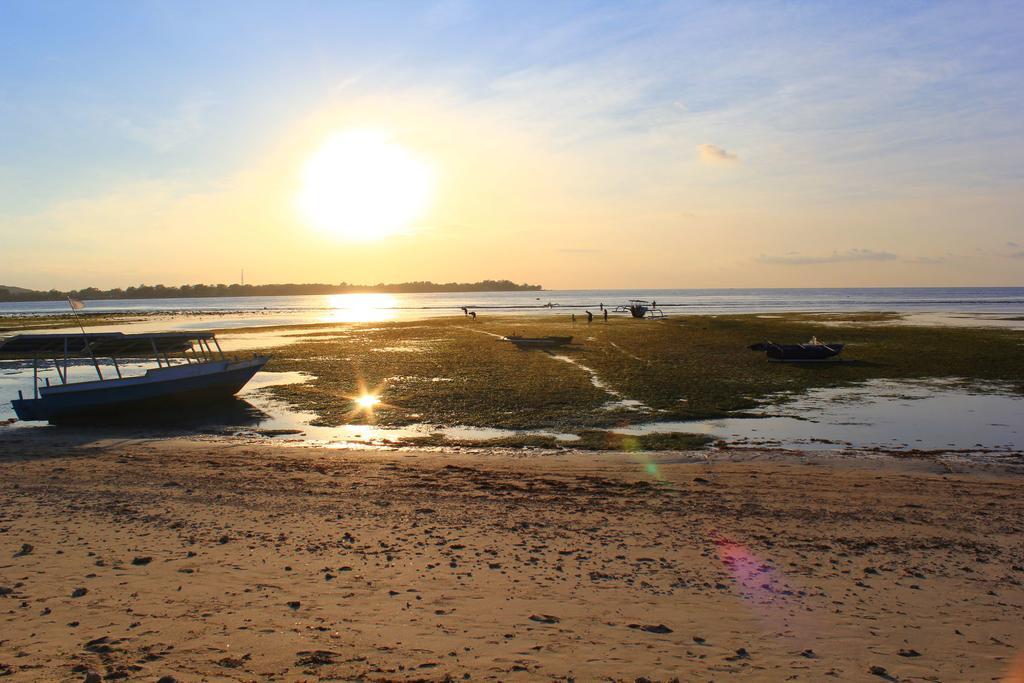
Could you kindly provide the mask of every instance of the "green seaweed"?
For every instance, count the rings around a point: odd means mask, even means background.
[[[676,450],[685,451],[704,449],[713,442],[714,438],[706,435],[686,433],[657,433],[634,436],[603,430],[585,430],[578,432],[578,440],[562,440],[552,435],[534,434],[525,434],[482,440],[452,439],[439,433],[399,439],[396,443],[403,446],[430,447],[442,447],[493,448],[605,451],[625,451],[634,452]]]
[[[892,319],[890,314],[793,314],[770,318],[753,315],[675,317],[660,321],[617,318],[573,325],[566,314],[561,316],[484,318],[471,322],[461,317],[349,327],[360,333],[335,332],[273,350],[272,370],[301,370],[317,377],[310,384],[273,387],[274,394],[318,415],[318,423],[328,425],[365,422],[368,415],[354,410],[351,398],[365,389],[379,392],[383,404],[372,417],[386,427],[423,421],[444,426],[467,425],[525,429],[556,428],[571,431],[653,421],[700,419],[736,414],[782,392],[798,393],[818,387],[838,387],[877,378],[903,379],[952,378],[1005,382],[1019,391],[1024,387],[1024,335],[1014,330],[877,324]],[[746,349],[756,341],[800,342],[812,337],[847,343],[842,362],[811,364],[768,363],[764,354]],[[518,350],[494,337],[515,332],[530,336],[573,334],[577,342],[555,353]],[[586,370],[552,356],[561,354],[594,371],[604,386],[620,395],[643,402],[651,411],[606,408],[616,397],[592,384]],[[390,352],[383,349],[415,347],[415,351]]]

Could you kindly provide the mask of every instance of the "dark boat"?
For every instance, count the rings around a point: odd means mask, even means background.
[[[841,353],[844,347],[843,343],[821,343],[815,337],[807,343],[801,344],[778,344],[770,341],[751,345],[750,349],[756,351],[765,351],[769,361],[784,362],[808,362],[827,361],[833,359]]]
[[[651,301],[630,299],[628,304],[624,304],[616,307],[613,312],[628,312],[633,318],[642,319],[646,317],[655,318],[662,318],[666,317],[663,311],[659,308],[657,308],[655,302]]]
[[[633,318],[642,319],[650,309],[646,302],[635,301],[627,307]]]
[[[510,335],[503,338],[506,342],[507,340],[519,348],[551,348],[558,347],[570,344],[573,338],[572,336],[550,336],[534,338],[524,337],[516,335]]]
[[[19,335],[0,341],[0,357],[33,359],[33,384],[32,397],[26,399],[19,390],[19,399],[11,401],[15,412],[22,421],[44,420],[53,423],[107,415],[117,415],[174,410],[181,405],[193,405],[229,398],[239,391],[268,361],[269,357],[256,355],[247,359],[227,359],[212,333],[188,333],[130,334],[119,333]],[[75,358],[92,360],[97,376],[96,381],[68,382],[68,360]],[[123,376],[117,358],[155,359],[158,366],[147,370],[144,375]],[[40,385],[40,368],[50,359],[61,383]],[[99,358],[110,358],[116,377],[104,378]]]

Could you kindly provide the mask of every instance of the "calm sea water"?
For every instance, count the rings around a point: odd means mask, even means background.
[[[229,315],[241,318],[230,324],[285,324],[312,322],[380,321],[394,319],[411,319],[458,314],[464,305],[480,313],[527,314],[553,310],[573,311],[597,310],[600,304],[612,308],[633,298],[655,301],[668,314],[770,313],[791,311],[826,312],[872,311],[956,313],[1009,317],[1024,316],[1024,287],[1003,288],[861,288],[839,289],[672,289],[650,290],[560,290],[533,292],[316,295],[301,296],[118,300],[86,301],[86,313],[193,314]],[[39,315],[68,312],[67,302],[0,303],[0,315]]]

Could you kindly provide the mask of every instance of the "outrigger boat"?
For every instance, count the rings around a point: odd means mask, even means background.
[[[751,345],[749,350],[760,351],[765,351],[769,361],[782,362],[815,362],[835,360],[836,356],[841,353],[845,345],[841,343],[823,343],[818,341],[815,336],[809,342],[802,344],[778,344],[770,341]]]
[[[247,359],[232,359],[225,356],[213,333],[206,332],[130,334],[118,333],[60,334],[23,334],[0,340],[0,358],[31,359],[33,363],[33,395],[27,399],[19,390],[19,398],[11,402],[19,419],[27,421],[45,420],[52,423],[102,415],[122,415],[148,411],[165,411],[176,407],[229,398],[239,391],[269,360],[268,356],[254,355]],[[91,358],[98,379],[84,382],[68,382],[69,359]],[[155,359],[158,367],[147,369],[144,375],[123,376],[117,358]],[[61,384],[40,383],[40,371],[51,359]],[[110,358],[116,377],[104,378],[99,358]]]
[[[550,336],[534,338],[523,337],[516,335],[510,335],[503,338],[503,340],[510,342],[519,348],[549,348],[558,347],[570,344],[573,338],[572,336]]]
[[[628,304],[619,305],[612,311],[617,313],[622,312],[627,312],[631,314],[633,318],[642,319],[646,317],[655,318],[664,318],[666,317],[663,311],[657,307],[655,302],[645,300],[631,299]]]

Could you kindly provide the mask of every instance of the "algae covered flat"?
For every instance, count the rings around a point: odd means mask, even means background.
[[[372,418],[382,426],[421,422],[526,429],[549,428],[579,429],[612,427],[641,422],[699,419],[735,415],[780,392],[799,392],[818,387],[838,387],[876,379],[965,378],[1000,381],[1024,391],[1024,356],[1011,352],[1020,342],[1020,333],[1012,330],[895,325],[887,316],[826,316],[794,314],[769,318],[753,315],[713,316],[677,316],[658,321],[614,318],[607,323],[573,325],[567,316],[481,319],[472,324],[461,317],[355,326],[340,333],[325,332],[279,349],[269,369],[306,371],[316,377],[309,384],[277,387],[271,391],[302,409],[315,412],[323,425],[364,421],[366,416],[352,409],[350,397],[369,387],[379,394],[382,404]],[[845,363],[797,367],[768,363],[746,349],[753,339],[806,339],[816,335],[843,339]],[[495,341],[514,325],[521,334],[534,337],[574,335],[576,343],[553,352],[523,353]],[[633,402],[623,407],[620,398]]]

